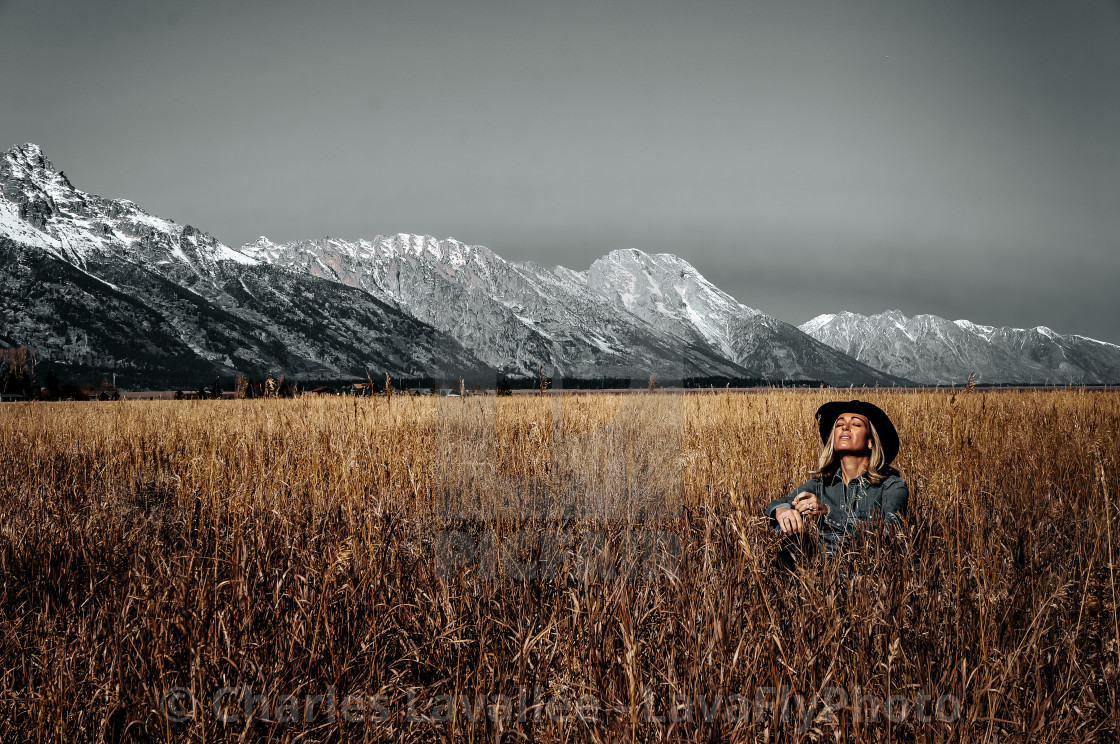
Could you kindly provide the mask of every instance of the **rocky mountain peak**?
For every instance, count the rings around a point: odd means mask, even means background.
[[[485,246],[469,245],[450,237],[440,240],[431,236],[403,233],[390,236],[379,236],[373,242],[383,253],[403,257],[409,256],[455,267],[459,267],[471,262],[488,263],[500,259]]]
[[[40,146],[32,143],[26,143],[9,148],[0,159],[0,188],[5,196],[11,197],[16,191],[23,192],[26,198],[22,201],[32,201],[37,198],[69,200],[76,192],[63,173],[56,171],[53,165],[45,156]]]
[[[3,160],[33,169],[41,169],[54,172],[54,166],[45,156],[40,146],[33,143],[24,143],[10,148],[4,153]]]
[[[612,264],[629,267],[640,267],[650,270],[670,271],[675,270],[699,276],[698,270],[685,260],[674,254],[668,253],[657,253],[651,254],[636,248],[612,250],[594,262],[601,265],[608,265]]]
[[[827,313],[816,316],[803,324],[799,326],[802,331],[814,336],[814,332],[822,327],[826,326],[844,315],[846,311],[842,311],[837,314]]]
[[[1107,384],[1120,380],[1120,347],[1080,336],[1059,334],[1043,326],[1031,329],[985,326],[966,320],[950,321],[935,315],[921,314],[908,317],[898,309],[869,316],[846,312],[819,316],[802,325],[801,330],[838,350],[855,357],[865,364],[926,384],[962,384],[971,377],[981,382],[1041,384]]]
[[[75,189],[64,174],[55,170],[38,145],[27,143],[8,149],[0,160],[0,235],[5,234],[23,244],[40,248],[85,271],[91,270],[90,261],[131,261],[181,282],[188,282],[187,277],[201,275],[214,276],[216,261],[255,263],[252,259],[227,247],[203,231],[149,214],[131,200],[105,198]]]

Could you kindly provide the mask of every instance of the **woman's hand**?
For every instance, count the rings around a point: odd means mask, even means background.
[[[792,501],[793,507],[801,514],[803,518],[814,519],[818,517],[829,513],[829,507],[821,502],[816,494],[804,491],[797,494]]]
[[[807,530],[809,524],[819,516],[828,513],[827,505],[822,504],[817,496],[809,492],[800,492],[793,498],[792,507],[782,507],[777,510],[774,515],[784,534],[795,534]]]
[[[774,515],[784,535],[799,533],[804,530],[806,525],[799,512],[795,509],[783,506],[776,509]]]

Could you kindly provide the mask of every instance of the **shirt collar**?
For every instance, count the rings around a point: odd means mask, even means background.
[[[830,474],[825,474],[823,477],[826,485],[830,485],[838,481],[843,483],[842,468],[839,466]],[[864,470],[852,480],[861,481],[866,481],[867,477],[867,471]]]

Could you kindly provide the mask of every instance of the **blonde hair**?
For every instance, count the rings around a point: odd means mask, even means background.
[[[867,477],[873,484],[878,485],[895,471],[885,461],[884,449],[877,431],[870,419],[866,419],[870,430],[871,453],[867,469]],[[835,434],[835,424],[832,431],[820,448],[816,470],[809,473],[813,477],[820,477],[835,472],[839,465],[839,457],[833,447],[833,438]]]

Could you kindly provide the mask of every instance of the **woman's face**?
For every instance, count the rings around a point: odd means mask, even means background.
[[[868,419],[860,414],[844,413],[837,417],[833,431],[833,450],[839,453],[862,453],[870,450],[871,436],[870,425]]]

